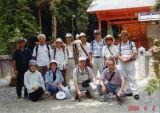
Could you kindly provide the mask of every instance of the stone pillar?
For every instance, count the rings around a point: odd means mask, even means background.
[[[142,78],[146,77],[146,56],[145,58],[146,51],[144,47],[140,47],[138,50],[138,76],[139,74],[138,78]]]

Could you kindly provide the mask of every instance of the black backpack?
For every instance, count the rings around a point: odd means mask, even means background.
[[[51,60],[50,49],[48,44],[46,44],[46,46],[48,50],[48,55],[50,60]],[[39,43],[38,45],[37,43],[36,48],[36,57],[37,59],[38,51]]]

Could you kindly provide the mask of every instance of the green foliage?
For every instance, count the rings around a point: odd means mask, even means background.
[[[148,86],[145,87],[145,91],[149,96],[153,93],[155,92],[153,91],[160,90],[160,83],[159,79],[155,78],[150,80],[149,81]]]
[[[10,54],[9,46],[9,42],[10,40],[14,40],[22,36],[26,38],[30,38],[30,37],[34,36],[34,34],[38,32],[38,25],[35,17],[32,16],[32,12],[29,7],[27,0],[0,0],[0,35],[0,54]]]
[[[154,11],[159,11],[160,9],[160,0],[157,0],[156,3],[153,8]]]
[[[57,9],[56,14],[57,19],[60,27],[60,31],[64,31],[62,32],[63,36],[66,32],[71,32],[72,28],[72,19],[74,19],[74,27],[76,27],[77,32],[86,32],[88,29],[89,21],[89,17],[87,12],[86,11],[92,0],[68,0],[64,1],[66,0],[61,0],[61,2],[59,2],[56,6]]]

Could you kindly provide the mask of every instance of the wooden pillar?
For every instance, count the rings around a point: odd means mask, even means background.
[[[110,34],[110,23],[111,22],[107,21],[107,34]]]
[[[101,19],[99,19],[99,21],[98,25],[99,23],[98,27],[99,25],[98,29],[101,31],[102,30],[101,26],[102,28],[101,23]]]

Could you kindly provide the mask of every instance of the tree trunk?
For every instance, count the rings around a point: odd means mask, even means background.
[[[52,19],[52,27],[51,25],[52,29],[52,33],[51,42],[55,42],[57,34],[57,24],[56,17],[55,13],[51,10],[54,6],[55,5],[55,1],[53,0],[51,0],[50,3],[50,7]]]
[[[42,32],[42,26],[41,22],[42,24],[41,13],[41,7],[39,5],[38,10],[38,19],[39,17],[38,21],[39,19],[39,24],[40,32]]]

